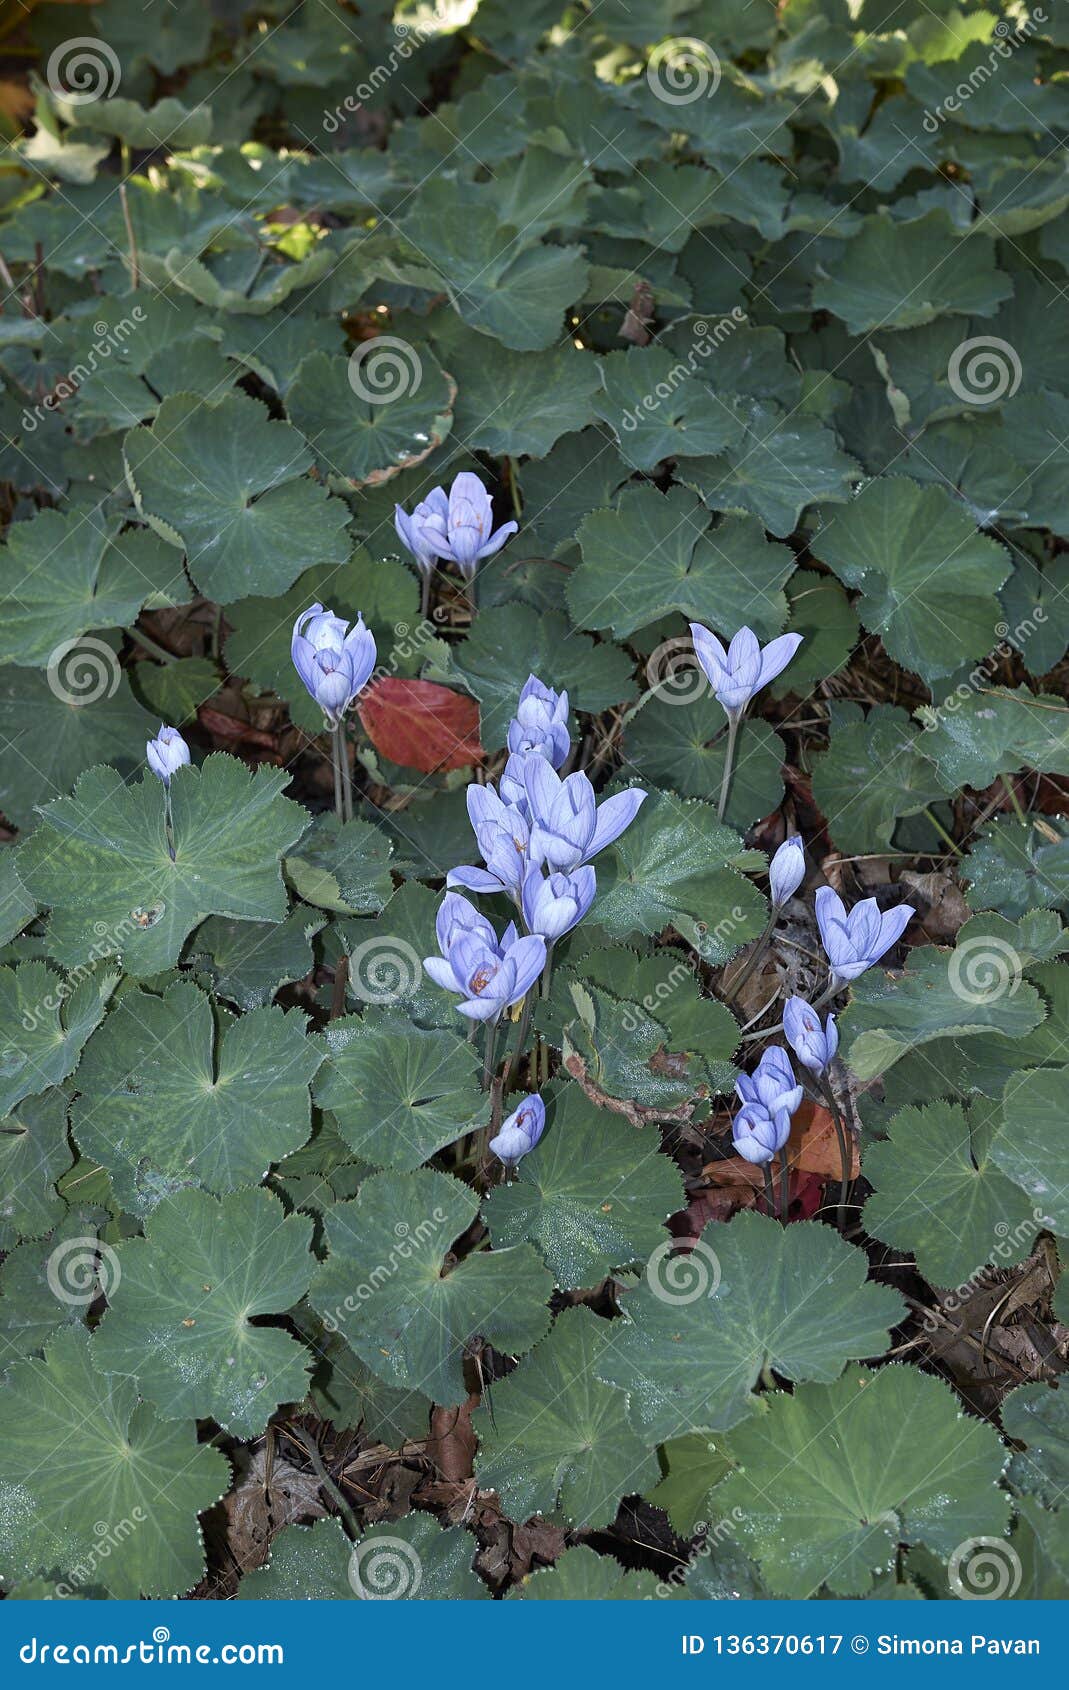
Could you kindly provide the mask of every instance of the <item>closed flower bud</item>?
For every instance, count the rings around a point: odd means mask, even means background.
[[[172,776],[177,769],[190,763],[189,747],[179,732],[173,727],[161,725],[158,736],[146,743],[146,757],[150,770],[168,787]]]
[[[531,1094],[503,1123],[497,1135],[489,1141],[489,1148],[507,1168],[514,1167],[539,1141],[545,1128],[545,1107],[539,1094]]]
[[[777,850],[771,861],[769,869],[770,886],[773,906],[778,909],[783,906],[795,893],[805,877],[805,859],[801,836],[792,834]]]

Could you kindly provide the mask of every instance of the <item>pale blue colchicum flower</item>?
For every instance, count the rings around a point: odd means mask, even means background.
[[[791,898],[804,879],[806,870],[801,835],[791,835],[783,842],[773,856],[769,868],[769,877],[773,908],[778,910]]]
[[[640,789],[630,789],[607,799],[598,806],[591,782],[581,770],[562,780],[543,756],[529,757],[524,766],[524,776],[531,816],[530,861],[547,864],[551,869],[569,873],[617,838],[630,824],[647,794]]]
[[[818,889],[815,899],[815,914],[822,941],[829,961],[832,984],[840,984],[854,980],[869,969],[900,937],[915,912],[913,906],[903,904],[882,914],[874,897],[864,899],[847,912],[843,902],[830,886]]]
[[[729,716],[739,717],[756,693],[779,674],[791,660],[802,642],[800,634],[783,634],[762,649],[756,636],[747,626],[737,632],[726,649],[718,638],[701,624],[691,623],[690,628],[697,658],[718,700]]]
[[[489,1141],[489,1148],[507,1168],[515,1167],[522,1158],[537,1145],[544,1131],[545,1123],[545,1107],[538,1093],[527,1096],[519,1107],[504,1121],[497,1135]]]
[[[422,575],[430,576],[438,558],[444,555],[448,516],[448,497],[440,486],[432,489],[425,499],[418,502],[410,516],[399,504],[395,505],[395,529],[402,542],[413,556]]]
[[[436,984],[464,999],[456,1005],[458,1012],[473,1020],[496,1023],[502,1013],[519,1002],[541,974],[546,960],[546,943],[539,935],[517,938],[515,926],[511,922],[499,942],[488,939],[484,931],[454,925],[448,933],[445,956],[424,959],[423,969]]]
[[[815,1075],[823,1075],[838,1050],[839,1038],[834,1016],[830,1013],[822,1030],[819,1016],[804,998],[796,995],[787,1000],[783,1014],[783,1026],[784,1034],[800,1062]]]
[[[472,891],[488,893],[503,892],[517,900],[529,863],[530,832],[526,815],[519,807],[505,803],[492,787],[472,784],[466,790],[467,809],[486,868],[461,864],[447,875],[447,886],[460,886]]]
[[[157,737],[146,743],[146,758],[150,769],[168,788],[172,776],[178,768],[190,764],[190,749],[176,728],[162,724]]]
[[[590,908],[596,893],[595,870],[589,866],[580,867],[569,874],[554,871],[545,877],[540,868],[534,865],[528,872],[522,887],[521,905],[526,926],[530,932],[540,934],[551,944],[578,924]]]
[[[497,946],[497,935],[490,921],[470,904],[467,899],[454,892],[446,892],[436,916],[436,937],[443,957],[447,956],[452,942],[464,932],[473,933],[491,947]]]
[[[377,655],[375,640],[359,615],[351,630],[348,623],[316,602],[296,619],[291,640],[291,656],[298,675],[310,694],[321,707],[330,726],[336,727],[357,695],[365,685],[375,667]]]
[[[517,522],[511,521],[494,531],[492,505],[488,494],[477,476],[469,472],[460,472],[454,480],[448,495],[444,535],[440,543],[440,556],[455,562],[465,580],[472,580],[480,562],[496,554],[518,528]]]
[[[753,1076],[739,1075],[735,1089],[743,1104],[732,1124],[733,1142],[739,1154],[752,1163],[763,1166],[786,1144],[789,1136],[792,1116],[802,1100],[803,1088],[797,1084],[788,1056],[782,1047],[772,1045],[764,1054]]]
[[[507,730],[507,746],[512,755],[538,754],[546,758],[554,769],[559,769],[566,759],[571,746],[569,727],[569,700],[567,691],[559,693],[547,687],[531,673],[520,694],[516,713]]]

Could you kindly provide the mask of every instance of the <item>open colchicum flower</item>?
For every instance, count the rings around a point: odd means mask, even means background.
[[[489,786],[470,785],[466,790],[467,809],[486,868],[461,864],[447,875],[447,885],[485,893],[504,892],[519,903],[521,887],[529,865],[530,830],[527,818],[519,806],[508,804]]]
[[[296,619],[291,640],[291,656],[298,675],[310,694],[320,706],[331,729],[335,729],[374,671],[377,657],[376,642],[359,614],[351,630],[348,623],[316,602]]]
[[[496,1024],[502,1013],[519,1003],[542,973],[546,959],[546,942],[539,936],[517,937],[515,925],[510,923],[500,941],[491,940],[482,929],[474,926],[462,927],[454,921],[449,930],[443,957],[423,959],[424,970],[435,983],[461,997],[456,1010],[470,1019]]]
[[[822,1076],[838,1051],[839,1037],[834,1015],[829,1013],[822,1029],[819,1016],[804,998],[796,995],[788,999],[783,1012],[783,1030],[787,1040],[801,1064],[817,1077]]]
[[[545,1129],[545,1106],[540,1096],[536,1093],[525,1098],[518,1108],[503,1122],[496,1136],[490,1139],[488,1148],[508,1168],[514,1168],[522,1158],[537,1145]]]
[[[561,779],[543,756],[528,757],[523,770],[531,819],[530,860],[569,874],[619,836],[634,819],[646,795],[641,789],[630,789],[605,800],[598,806],[592,784],[581,770]]]
[[[442,487],[438,486],[416,505],[411,515],[405,512],[400,504],[395,505],[394,522],[398,537],[413,556],[421,575],[428,581],[439,557],[443,555],[448,517],[448,498]]]
[[[518,531],[518,522],[510,521],[493,531],[493,512],[490,498],[478,477],[470,472],[460,472],[454,479],[448,495],[444,537],[439,555],[455,563],[466,581],[473,580],[479,563],[496,554],[511,536]]]
[[[718,819],[723,819],[727,804],[734,765],[737,733],[747,706],[760,689],[779,674],[791,660],[802,642],[801,634],[784,634],[774,639],[762,649],[756,635],[747,627],[739,629],[726,649],[717,636],[700,624],[691,622],[690,630],[698,661],[728,718],[728,735],[718,808]]]
[[[881,958],[901,936],[915,912],[913,906],[904,903],[887,912],[881,912],[875,899],[870,897],[859,902],[847,913],[844,903],[830,886],[818,888],[815,899],[815,914],[822,942],[829,961],[831,985],[836,986],[856,979]]]
[[[555,770],[560,769],[572,747],[568,724],[569,700],[567,691],[559,693],[547,687],[533,673],[525,683],[519,698],[516,715],[509,724],[507,735],[508,750],[514,756],[537,754],[543,756]]]
[[[190,764],[190,749],[177,729],[161,723],[158,735],[146,743],[146,758],[150,769],[168,788],[172,776],[178,768]]]

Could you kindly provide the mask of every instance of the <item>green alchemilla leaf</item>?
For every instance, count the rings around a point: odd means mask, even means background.
[[[936,210],[902,228],[889,216],[881,214],[868,217],[860,233],[841,247],[818,275],[812,290],[813,305],[840,315],[853,335],[861,335],[888,328],[910,328],[926,324],[943,315],[991,317],[1014,290],[1012,280],[996,267],[994,244],[977,238],[962,237],[954,231],[945,211]]]
[[[1035,1204],[1042,1225],[1063,1235],[1069,1234],[1069,1155],[1064,1132],[1064,1105],[1069,1068],[1052,1066],[1012,1076],[1005,1086],[1002,1125],[989,1147],[992,1162]]]
[[[359,816],[342,823],[334,812],[318,815],[295,853],[285,859],[286,876],[296,893],[304,901],[332,911],[351,914],[377,914],[392,895],[393,882],[389,866],[393,848],[381,830]]]
[[[99,1025],[118,980],[117,971],[102,968],[67,977],[38,961],[29,961],[12,968],[0,968],[0,1017],[8,1042],[0,1054],[0,1118],[27,1098],[63,1081],[75,1068],[87,1039]]]
[[[1012,920],[1036,909],[1065,909],[1069,898],[1069,823],[1062,817],[1031,816],[1022,822],[1011,816],[999,816],[988,824],[963,861],[963,874],[968,884],[967,899],[973,909],[996,909]]]
[[[417,1029],[397,1009],[369,1008],[362,1019],[351,1017],[333,1021],[325,1033],[327,1055],[316,1084],[316,1101],[333,1112],[340,1134],[361,1159],[376,1166],[413,1171],[443,1147],[484,1125],[489,1102],[478,1084],[479,1066],[475,1051],[459,1033]],[[398,954],[399,973],[420,960]],[[387,965],[385,947],[375,959],[380,971]]]
[[[0,852],[0,945],[5,945],[25,927],[37,913],[37,905],[26,890],[18,873],[17,864],[14,850],[8,849]]]
[[[569,579],[567,597],[573,619],[584,628],[609,628],[621,639],[675,611],[729,635],[746,624],[766,640],[779,632],[787,619],[787,604],[782,588],[793,567],[793,555],[786,546],[765,541],[760,524],[752,517],[727,517],[710,529],[708,512],[694,493],[675,487],[666,495],[648,486],[625,491],[614,509],[594,511],[582,521],[577,537],[583,553],[583,564]]]
[[[326,917],[300,906],[280,924],[255,923],[211,917],[198,928],[191,941],[188,961],[195,967],[208,969],[216,993],[244,1012],[270,1003],[280,986],[305,979],[314,969],[312,940],[326,923]]]
[[[700,1521],[709,1521],[709,1491],[730,1472],[730,1463],[709,1436],[699,1433],[691,1433],[665,1442],[659,1449],[663,1475],[656,1487],[647,1493],[647,1499],[667,1513],[673,1527],[681,1536],[691,1537]]]
[[[623,1300],[625,1324],[595,1365],[600,1376],[628,1391],[631,1423],[653,1443],[695,1430],[726,1431],[755,1411],[752,1390],[766,1367],[793,1381],[836,1379],[848,1361],[885,1351],[889,1331],[905,1312],[899,1296],[887,1287],[866,1283],[867,1258],[826,1227],[782,1227],[770,1218],[745,1210],[727,1226],[711,1221],[689,1255],[674,1259],[663,1249],[649,1261],[643,1283]]]
[[[0,1143],[0,1249],[10,1250],[19,1238],[43,1237],[62,1217],[66,1207],[55,1188],[55,1182],[70,1165],[73,1158],[67,1138],[67,1098],[61,1090],[53,1089],[24,1099],[1,1123]]]
[[[84,771],[101,762],[113,763],[124,774],[143,766],[146,741],[158,731],[159,722],[137,701],[109,643],[90,635],[71,646],[51,673],[10,666],[0,670],[0,810],[15,824],[27,830],[35,824],[35,806],[66,795]]]
[[[927,756],[928,742],[904,709],[888,704],[875,704],[864,718],[858,705],[833,706],[829,750],[814,756],[812,782],[814,799],[827,821],[829,833],[841,851],[858,854],[888,850],[899,818],[916,815],[943,795],[945,788]]]
[[[691,668],[665,677],[663,696],[644,705],[627,731],[623,746],[634,772],[686,797],[709,798],[720,793],[725,764],[727,720],[724,710],[704,683],[699,669]],[[756,719],[748,723],[740,739],[725,817],[726,824],[742,831],[777,808],[783,793],[782,767],[787,758],[784,742],[768,724]]]
[[[144,527],[121,531],[118,521],[104,522],[83,511],[43,510],[31,520],[13,523],[0,558],[5,583],[0,598],[0,662],[32,667],[56,666],[62,659],[62,648],[89,630],[127,624],[135,619],[146,601],[170,606],[189,602],[190,589],[176,551]]]
[[[123,996],[83,1055],[71,1128],[79,1147],[106,1168],[124,1208],[144,1216],[164,1198],[190,1185],[221,1194],[260,1182],[271,1165],[300,1147],[311,1133],[310,1082],[321,1060],[321,1047],[307,1036],[303,1013],[274,1006],[253,1010],[237,1019],[227,1017],[218,1032],[212,1002],[192,981],[179,981],[160,998],[138,989]]]
[[[595,412],[612,430],[623,458],[636,469],[650,471],[664,458],[694,457],[719,453],[741,441],[744,428],[744,410],[736,396],[721,397],[695,375],[684,360],[676,360],[670,351],[652,346],[610,353],[598,365],[602,388],[594,397]]]
[[[584,1601],[650,1600],[660,1595],[663,1588],[654,1574],[646,1570],[626,1571],[611,1554],[602,1555],[582,1544],[565,1550],[552,1566],[539,1568],[521,1579],[508,1593],[508,1598],[517,1600]]]
[[[996,776],[1024,769],[1057,774],[1069,774],[1069,709],[1053,694],[1034,694],[1023,686],[1012,691],[987,685],[979,692],[965,688],[934,707],[923,706],[917,713],[928,733],[922,743],[925,756],[935,762],[947,792],[965,785],[981,790]]]
[[[552,1279],[533,1248],[525,1244],[502,1250],[474,1251],[445,1270],[446,1257],[479,1212],[476,1194],[456,1180],[433,1170],[410,1173],[383,1172],[366,1179],[354,1201],[336,1205],[325,1218],[329,1255],[312,1282],[311,1303],[331,1330],[339,1330],[352,1349],[388,1384],[418,1390],[443,1406],[463,1402],[467,1393],[463,1372],[464,1353],[477,1335],[505,1354],[520,1354],[531,1348],[548,1329]]]
[[[944,1559],[969,1537],[1002,1537],[1008,1524],[1009,1498],[997,1487],[1006,1454],[994,1428],[964,1414],[957,1398],[941,1381],[906,1366],[892,1366],[872,1375],[854,1367],[837,1383],[807,1386],[771,1397],[767,1411],[732,1432],[725,1449],[739,1466],[714,1496],[725,1510],[733,1509],[742,1545],[757,1558],[773,1594],[798,1599],[812,1596],[824,1585],[838,1596],[863,1596],[871,1591],[874,1574],[888,1565],[900,1545],[922,1544]],[[768,1485],[767,1474],[776,1473],[776,1485]]]
[[[270,1562],[243,1578],[237,1593],[240,1599],[289,1600],[469,1600],[489,1597],[489,1591],[471,1567],[478,1544],[470,1532],[456,1527],[443,1529],[431,1514],[413,1513],[401,1519],[373,1525],[353,1544],[336,1519],[320,1520],[309,1527],[289,1525],[272,1541]]]
[[[906,967],[896,976],[876,965],[852,983],[850,1002],[840,1021],[843,1057],[857,1077],[866,1081],[880,1076],[907,1054],[938,1039],[999,1033],[1018,1039],[1034,1031],[1046,1018],[1046,1010],[1037,990],[1021,976],[1021,959],[1013,947],[970,922],[961,927],[953,950],[928,946],[911,950]]]
[[[598,1361],[612,1341],[611,1324],[582,1307],[561,1312],[551,1331],[513,1375],[493,1387],[493,1421],[484,1405],[474,1424],[481,1444],[476,1461],[479,1488],[497,1491],[508,1515],[517,1520],[558,1513],[573,1526],[594,1527],[612,1522],[621,1497],[647,1489],[657,1471],[656,1459],[628,1423],[625,1394],[598,1380]]]
[[[766,902],[741,871],[762,866],[761,855],[745,851],[736,833],[717,821],[713,805],[678,799],[669,794],[651,792],[628,830],[598,860],[597,923],[614,938],[625,939],[636,933],[653,936],[674,925],[713,966],[725,961],[759,933],[765,922]]]
[[[313,449],[320,472],[331,485],[342,491],[379,484],[420,463],[445,440],[451,426],[457,384],[423,350],[422,354],[394,336],[362,343],[363,357],[335,357],[321,351],[312,352],[302,362],[286,398],[289,416]]]
[[[19,852],[19,871],[28,889],[44,905],[51,906],[50,941],[53,955],[71,965],[118,955],[128,972],[144,977],[175,965],[189,931],[210,913],[252,921],[281,921],[288,910],[279,861],[306,829],[308,812],[281,795],[290,774],[261,765],[253,774],[237,758],[215,753],[198,769],[180,768],[172,778],[175,859],[171,860],[165,834],[163,788],[151,773],[129,788],[112,768],[93,768],[80,779],[72,797],[58,800],[41,810],[41,824]]]
[[[997,592],[1010,573],[1010,555],[996,541],[979,532],[949,492],[938,486],[922,487],[904,477],[892,476],[869,483],[846,510],[835,515],[815,540],[813,549],[850,588],[860,589],[859,613],[866,628],[880,635],[889,655],[930,682],[953,672],[968,660],[982,658],[991,649],[1003,624]]]
[[[597,1107],[572,1083],[559,1094],[551,1107],[546,1131],[538,1146],[523,1160],[513,1182],[495,1187],[484,1206],[495,1249],[529,1241],[537,1247],[560,1287],[593,1286],[617,1269],[647,1259],[664,1239],[664,1222],[684,1203],[681,1178],[671,1161],[658,1153],[659,1141],[626,1128],[623,1119]]]
[[[262,1189],[233,1192],[222,1199],[189,1188],[163,1200],[145,1222],[145,1235],[120,1245],[108,1310],[92,1343],[93,1362],[104,1373],[132,1379],[165,1420],[212,1418],[238,1438],[258,1436],[280,1403],[302,1400],[306,1393],[311,1357],[301,1344],[280,1328],[263,1324],[265,1317],[282,1315],[304,1296],[316,1261],[310,1251],[312,1220],[304,1215],[287,1215],[278,1200]]]
[[[679,465],[678,478],[697,489],[710,509],[752,512],[773,535],[788,536],[796,529],[803,509],[814,503],[846,503],[862,472],[858,463],[839,449],[834,434],[816,419],[762,400],[742,408],[746,432],[717,458],[700,458]]]
[[[864,1157],[864,1176],[875,1189],[865,1205],[865,1226],[868,1233],[914,1255],[921,1273],[938,1287],[963,1284],[985,1263],[997,1259],[1001,1267],[1025,1257],[1038,1229],[1030,1201],[993,1165],[990,1158],[991,1132],[985,1117],[990,1105],[972,1108],[967,1116],[960,1104],[942,1100],[922,1108],[912,1107],[899,1111],[889,1122],[888,1139],[869,1146]]]
[[[345,531],[349,511],[343,502],[330,497],[308,475],[314,456],[301,435],[287,424],[270,418],[264,405],[241,394],[229,394],[213,404],[191,395],[175,395],[162,403],[151,428],[133,429],[123,445],[127,476],[142,516],[172,545],[185,550],[188,569],[201,592],[224,605],[256,592],[283,593],[305,568],[328,561],[342,564],[351,550]]]
[[[1052,1390],[1048,1383],[1023,1384],[1007,1396],[1002,1406],[1002,1421],[1007,1436],[1024,1445],[1024,1449],[1014,1452],[1008,1472],[1009,1479],[1016,1489],[1038,1497],[1050,1507],[1062,1503],[1069,1480],[1069,1395],[1060,1387]]]
[[[63,1582],[101,1586],[118,1599],[181,1596],[198,1582],[204,1570],[203,1542],[197,1516],[211,1507],[228,1487],[229,1467],[223,1455],[209,1445],[198,1445],[193,1422],[167,1423],[138,1398],[134,1382],[108,1380],[91,1364],[88,1333],[72,1327],[53,1338],[42,1359],[18,1363],[0,1393],[0,1495],[4,1500],[0,1548],[0,1577],[29,1577],[42,1568],[55,1569]],[[103,1559],[96,1522],[103,1520],[111,1526],[111,1554]]]
[[[434,338],[439,357],[458,385],[454,423],[455,436],[471,451],[483,451],[499,456],[544,458],[561,436],[582,429],[594,419],[592,397],[598,385],[598,360],[567,343],[538,352],[515,352],[502,345],[488,358],[485,337],[466,329],[458,317],[453,317],[444,336]]]

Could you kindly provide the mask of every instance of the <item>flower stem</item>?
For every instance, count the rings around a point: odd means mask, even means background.
[[[841,1171],[840,1191],[836,1214],[836,1225],[840,1232],[844,1231],[846,1220],[846,1209],[851,1183],[852,1158],[849,1139],[833,1089],[826,1075],[820,1075],[817,1083],[833,1119],[840,1153]]]
[[[169,857],[172,862],[176,862],[176,852],[174,842],[172,799],[169,780],[165,785],[164,790],[165,834]]]
[[[786,1144],[780,1154],[780,1197],[781,1221],[783,1226],[787,1227],[789,1216],[789,1168],[787,1148]]]
[[[546,950],[546,959],[541,979],[539,991],[540,997],[544,999],[548,996],[551,980],[554,942],[548,940]]]
[[[769,1215],[774,1218],[776,1213],[776,1200],[770,1161],[763,1164],[764,1192]]]
[[[486,1022],[484,1046],[484,1062],[482,1080],[482,1090],[489,1092],[494,1070],[494,1061],[497,1036],[497,1020]]]
[[[728,801],[735,759],[736,741],[741,719],[740,713],[732,712],[728,716],[728,734],[726,747],[724,771],[722,779],[717,812],[718,820],[723,820]]]
[[[1002,774],[1000,779],[1017,817],[1021,824],[1028,827],[1027,817],[1018,797],[1013,781]]]
[[[767,948],[777,921],[778,911],[774,908],[765,929],[757,941],[753,950],[735,979],[729,983],[725,977],[721,983],[721,989],[734,997],[750,977]]]
[[[353,800],[351,776],[348,753],[348,743],[344,717],[339,723],[337,728],[338,750],[338,761],[341,778],[342,809],[343,821],[353,820]]]
[[[330,729],[331,759],[334,790],[335,812],[339,820],[344,819],[341,780],[338,734],[336,725],[332,725]]]
[[[522,1057],[529,1030],[533,1008],[534,994],[529,991],[525,996],[523,1008],[519,1021],[515,1045],[509,1055],[501,1082],[502,1095],[507,1095],[512,1073]]]
[[[933,828],[956,856],[960,857],[964,854],[947,830],[940,822],[932,810],[930,806],[926,806],[922,812]]]
[[[428,568],[421,571],[421,619],[425,621],[429,613],[431,581],[431,572]]]

